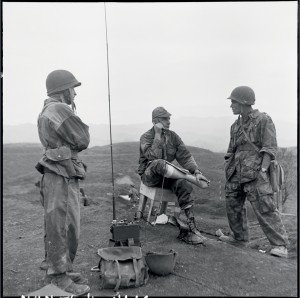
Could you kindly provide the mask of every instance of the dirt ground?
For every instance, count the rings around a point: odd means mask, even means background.
[[[100,289],[99,273],[90,271],[92,267],[97,265],[99,260],[97,250],[108,246],[108,242],[111,237],[110,228],[112,220],[112,198],[110,158],[109,147],[95,147],[85,151],[82,158],[88,165],[88,177],[82,184],[90,201],[90,206],[81,206],[81,233],[79,245],[74,265],[74,270],[82,273],[89,280],[90,296],[98,296],[115,297],[119,295],[138,296],[243,296],[296,297],[298,293],[297,274],[297,213],[282,216],[291,244],[289,248],[289,259],[283,259],[269,255],[270,247],[250,209],[248,214],[251,240],[251,247],[244,248],[236,247],[219,241],[214,232],[220,228],[226,233],[228,229],[225,208],[224,193],[221,188],[223,184],[222,157],[206,150],[194,149],[194,156],[212,181],[210,188],[203,190],[195,189],[194,195],[196,201],[195,210],[197,224],[203,234],[209,238],[205,245],[189,245],[177,239],[178,229],[170,224],[151,226],[141,219],[140,226],[142,249],[144,255],[149,251],[160,252],[174,250],[179,254],[173,274],[164,277],[151,275],[147,284],[138,288],[122,289],[117,293],[112,290]],[[34,185],[41,176],[33,167],[42,154],[41,146],[19,144],[4,147],[3,172],[3,217],[2,221],[3,245],[2,297],[14,296],[20,297],[43,287],[45,272],[38,268],[44,257],[43,229],[43,211],[39,199],[39,189]],[[116,182],[131,180],[139,187],[139,178],[135,171],[137,163],[137,143],[115,145],[115,172]],[[119,198],[119,194],[127,195],[128,187],[124,185],[116,185],[116,201],[117,219],[133,220],[136,209],[132,203]]]
[[[90,291],[90,296],[104,296],[113,297],[117,295],[126,296],[238,296],[297,296],[297,252],[294,243],[288,259],[275,258],[267,253],[269,248],[266,239],[256,231],[258,227],[254,223],[250,223],[250,231],[259,240],[253,242],[253,248],[242,248],[219,242],[214,234],[218,228],[222,228],[224,232],[228,231],[226,219],[213,217],[197,212],[197,222],[204,235],[209,238],[205,245],[191,246],[177,240],[178,230],[171,224],[151,226],[144,221],[140,220],[142,249],[143,253],[150,251],[162,252],[173,249],[179,254],[173,274],[163,277],[150,274],[149,282],[143,287],[128,289],[122,289],[117,293],[112,290],[101,289],[99,282],[99,273],[89,270],[98,263],[97,249],[107,246],[111,236],[110,229],[112,214],[111,197],[107,196],[100,199],[90,199],[90,206],[81,206],[81,236],[77,256],[75,260],[74,269],[80,272],[89,279]],[[3,203],[4,210],[3,239],[4,256],[3,261],[3,296],[20,296],[36,290],[43,286],[44,271],[40,270],[39,266],[44,257],[43,244],[43,212],[38,200],[38,189],[30,189],[13,189],[22,193],[23,201],[6,194]],[[116,206],[118,213],[117,219],[133,219],[135,210],[132,203],[116,198]],[[266,250],[262,254],[258,249]]]

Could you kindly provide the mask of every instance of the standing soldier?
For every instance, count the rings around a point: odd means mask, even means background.
[[[231,127],[230,134],[230,141],[227,153],[225,156],[225,167],[226,183],[225,187],[226,195],[226,209],[230,228],[233,232],[233,236],[221,236],[219,239],[225,242],[244,244],[249,240],[245,203],[246,197],[250,202],[255,214],[262,229],[272,246],[274,246],[270,253],[275,256],[288,257],[287,246],[289,243],[287,234],[279,213],[274,202],[274,196],[270,180],[269,171],[270,161],[275,159],[277,150],[277,144],[275,127],[269,115],[251,107],[255,101],[255,95],[253,90],[246,86],[241,86],[234,89],[228,99],[231,99],[231,107],[234,115],[240,115]]]
[[[90,289],[86,284],[88,280],[84,278],[78,273],[73,272],[72,266],[77,250],[79,237],[80,219],[79,179],[84,179],[86,174],[86,165],[78,158],[78,153],[88,147],[90,139],[89,129],[74,112],[75,108],[74,99],[76,95],[74,88],[82,84],[67,70],[55,70],[48,75],[46,82],[47,94],[49,98],[45,100],[43,109],[38,118],[38,131],[40,140],[44,148],[44,154],[36,166],[37,170],[43,174],[41,181],[41,200],[44,208],[45,222],[45,245],[47,264],[46,280],[67,292],[77,295],[87,294]]]

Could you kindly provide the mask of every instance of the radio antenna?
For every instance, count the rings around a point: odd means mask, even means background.
[[[111,114],[110,95],[110,85],[109,66],[108,46],[107,26],[106,7],[106,3],[104,2],[105,22],[106,42],[106,48],[107,60],[107,64],[108,84],[108,92],[109,112],[109,117],[110,137],[110,143],[111,159],[112,175],[113,201],[113,222],[117,221],[116,220],[115,201],[114,181],[114,176],[113,159],[112,140],[111,118]]]

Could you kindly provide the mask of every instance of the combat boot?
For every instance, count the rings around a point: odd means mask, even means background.
[[[185,241],[182,239],[186,238],[189,231],[184,229],[180,229],[179,235],[176,237],[180,240],[181,240]]]
[[[74,282],[77,284],[88,284],[88,279],[83,277],[80,273],[76,272],[66,272],[67,276]]]
[[[196,235],[196,234],[190,231],[183,233],[178,236],[178,240],[179,239],[189,244],[195,245],[202,244],[204,245],[204,241],[206,238],[204,240],[204,237]]]
[[[248,241],[240,240],[235,239],[234,237],[230,235],[231,236],[221,235],[219,238],[220,241],[235,245],[242,246],[246,246],[248,245]]]
[[[288,258],[288,251],[286,247],[284,246],[277,246],[273,248],[270,252],[270,254],[276,256],[281,257]]]
[[[66,274],[58,274],[60,275],[53,276],[51,282],[52,284],[65,291],[74,295],[75,296],[79,296],[87,294],[90,290],[90,287],[87,285],[81,284],[77,284]]]
[[[185,213],[187,217],[187,223],[186,227],[181,227],[179,236],[177,238],[189,244],[195,245],[200,244],[204,244],[204,242],[207,238],[203,236],[197,228],[195,222],[193,211],[193,207],[192,206],[188,206],[188,208],[184,209]]]
[[[189,207],[191,208],[184,209],[185,213],[187,217],[187,223],[190,231],[199,237],[200,237],[204,240],[207,240],[207,238],[203,236],[197,227],[195,221],[193,209],[193,206]]]

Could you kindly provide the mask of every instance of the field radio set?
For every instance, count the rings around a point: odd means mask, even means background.
[[[128,222],[125,218],[125,220],[118,221],[114,220],[110,228],[111,234],[112,232],[112,237],[109,241],[109,246],[141,246],[140,237],[140,227],[139,225],[132,222]]]
[[[110,150],[112,173],[112,192],[113,196],[112,200],[113,208],[113,219],[112,224],[110,228],[110,232],[112,233],[112,237],[109,241],[109,246],[141,246],[140,239],[140,226],[132,222],[128,222],[127,219],[118,221],[116,219],[115,201],[114,180],[113,154],[112,145],[111,115],[110,95],[109,62],[107,33],[106,10],[105,11],[105,17],[106,39],[107,59],[108,89],[109,114],[110,141]]]

